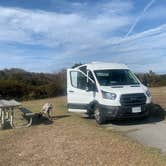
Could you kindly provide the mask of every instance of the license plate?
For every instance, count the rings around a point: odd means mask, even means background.
[[[133,107],[132,109],[132,113],[140,113],[141,111],[141,107]]]

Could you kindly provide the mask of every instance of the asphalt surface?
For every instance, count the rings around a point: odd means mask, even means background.
[[[146,145],[160,149],[162,152],[166,152],[166,120],[163,119],[163,118],[156,116],[152,116],[148,118],[143,120],[137,120],[139,119],[133,120],[129,120],[115,121],[108,124],[104,125],[105,128],[109,130],[109,129],[113,129],[113,130],[122,132],[125,135],[145,145]]]

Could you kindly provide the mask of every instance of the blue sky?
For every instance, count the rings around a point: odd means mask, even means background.
[[[52,72],[60,70],[60,69],[72,66],[72,64],[80,62],[85,63],[93,61],[100,61],[124,63],[137,72],[143,72],[152,70],[158,73],[166,73],[166,1],[162,0],[0,0],[0,69],[7,68],[22,68],[29,71],[40,72]]]

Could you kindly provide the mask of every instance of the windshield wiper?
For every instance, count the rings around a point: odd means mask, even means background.
[[[131,85],[131,87],[140,87],[140,85],[138,84],[134,84],[136,85]]]

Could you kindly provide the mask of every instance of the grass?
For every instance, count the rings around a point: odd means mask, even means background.
[[[166,87],[155,87],[157,88],[152,88],[150,89],[153,97],[153,101],[158,104],[164,109],[166,110]]]
[[[0,166],[12,165],[10,166],[19,165],[56,165],[111,165],[130,165],[134,166],[135,165],[166,165],[166,156],[160,153],[160,151],[154,148],[150,148],[140,144],[111,130],[104,129],[103,127],[97,125],[95,121],[80,117],[80,115],[68,113],[66,106],[66,97],[59,97],[50,99],[38,100],[23,102],[23,106],[34,112],[40,112],[43,104],[47,102],[53,103],[55,107],[54,114],[55,118],[52,124],[43,123],[37,124],[29,128],[16,129],[12,130],[6,130],[0,131]],[[159,103],[161,97],[161,103],[164,108],[165,105],[164,100],[166,96],[165,93],[165,88],[152,89],[152,93],[154,96],[154,101]]]

